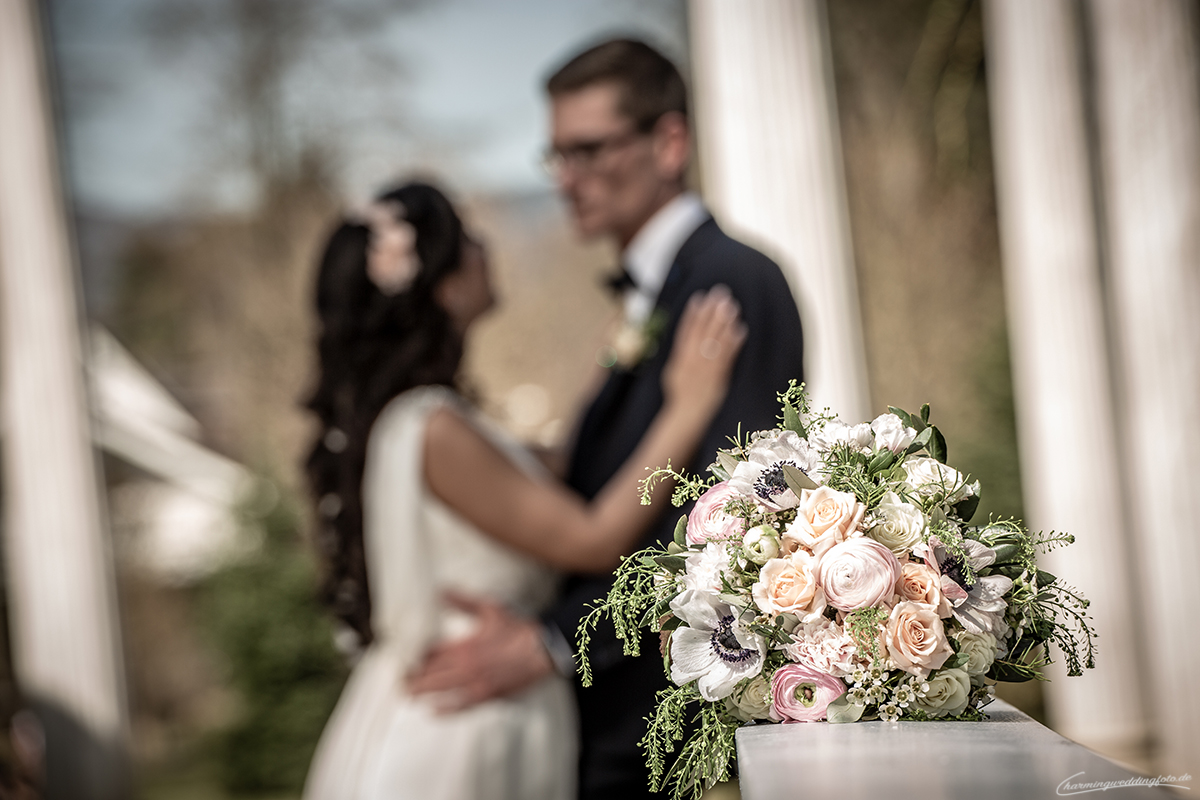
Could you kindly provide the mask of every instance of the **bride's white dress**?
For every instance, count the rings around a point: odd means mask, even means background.
[[[414,698],[405,691],[403,677],[433,643],[467,634],[472,620],[442,603],[444,590],[502,602],[521,613],[536,614],[553,598],[557,577],[548,569],[484,535],[433,496],[424,482],[422,464],[424,432],[431,411],[446,404],[464,408],[457,395],[441,387],[420,387],[398,397],[381,413],[371,433],[363,482],[364,538],[375,638],[354,669],[320,741],[305,787],[305,800],[568,800],[574,797],[577,736],[573,695],[567,682],[556,674],[517,696],[488,702],[451,715],[437,715],[428,699]],[[513,442],[477,420],[476,426],[524,470],[540,473],[540,465]]]

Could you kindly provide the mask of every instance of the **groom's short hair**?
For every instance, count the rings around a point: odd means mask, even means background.
[[[688,106],[686,85],[679,71],[673,63],[654,48],[641,41],[629,39],[614,39],[594,46],[575,56],[550,76],[545,85],[551,99],[600,84],[611,83],[618,88],[618,110],[632,120],[640,131],[648,132],[665,113],[676,112],[687,118]]]

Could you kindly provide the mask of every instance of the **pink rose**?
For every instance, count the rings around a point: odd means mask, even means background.
[[[821,555],[835,545],[859,534],[859,527],[867,509],[853,494],[834,490],[823,485],[814,490],[802,490],[796,518],[784,535],[785,549],[794,550],[797,544],[807,547],[816,555]]]
[[[688,518],[686,530],[686,539],[689,544],[701,544],[711,540],[721,540],[741,537],[744,532],[744,524],[741,518],[726,513],[724,509],[727,503],[739,496],[724,482],[720,482],[708,489],[696,502]]]
[[[907,562],[902,565],[900,582],[898,586],[898,592],[902,599],[914,602],[927,604],[935,607],[940,618],[949,618],[952,613],[952,607],[941,591],[941,576],[937,570],[924,563]]]
[[[776,717],[786,723],[795,722],[815,722],[825,718],[827,706],[846,691],[845,684],[840,680],[803,664],[787,664],[777,670],[772,679],[772,711]]]
[[[954,652],[944,633],[943,625],[934,606],[905,600],[900,602],[893,608],[884,632],[884,642],[891,658],[898,668],[925,678],[932,670],[940,668]]]
[[[878,605],[893,599],[901,573],[901,565],[890,549],[872,539],[857,537],[834,546],[821,559],[818,569],[818,583],[823,589],[829,604],[842,611],[849,611]]]
[[[754,584],[751,591],[756,605],[764,612],[774,617],[781,613],[791,613],[804,618],[810,611],[819,614],[825,607],[824,598],[818,587],[815,574],[818,559],[804,551],[797,551],[793,556],[771,559],[765,564],[760,573],[759,581]]]

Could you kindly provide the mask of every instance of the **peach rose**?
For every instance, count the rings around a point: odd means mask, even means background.
[[[892,601],[902,567],[891,550],[872,539],[857,537],[835,545],[820,559],[817,577],[829,604],[842,611],[851,611]]]
[[[742,537],[744,525],[741,518],[725,513],[725,507],[728,502],[738,496],[726,482],[720,482],[710,488],[698,498],[688,518],[686,529],[686,538],[689,545],[701,544],[711,540],[722,540]]]
[[[825,607],[824,595],[819,589],[815,574],[818,560],[802,549],[791,556],[772,559],[765,564],[760,572],[759,581],[754,584],[751,591],[755,604],[764,612],[774,617],[781,613],[792,613],[802,618],[821,613]]]
[[[802,490],[796,518],[784,535],[785,549],[794,550],[796,544],[806,546],[816,555],[821,555],[835,545],[859,534],[859,529],[867,508],[851,493],[837,491],[822,485],[814,490]]]
[[[898,603],[893,608],[884,632],[884,641],[891,659],[899,669],[924,678],[933,670],[941,667],[954,652],[945,635],[942,623],[934,606],[906,600]]]
[[[900,582],[897,587],[900,595],[904,600],[935,606],[939,618],[949,618],[952,614],[952,607],[941,591],[941,577],[938,571],[923,563],[907,562],[902,565]]]

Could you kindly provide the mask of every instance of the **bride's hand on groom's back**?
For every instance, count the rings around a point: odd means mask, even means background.
[[[537,621],[516,616],[499,604],[447,592],[444,598],[447,603],[474,616],[477,622],[476,628],[468,637],[435,645],[416,670],[404,678],[407,690],[414,696],[430,695],[440,713],[452,713],[488,700],[512,695],[525,689],[552,672],[555,668],[546,650]]]

